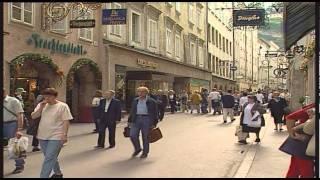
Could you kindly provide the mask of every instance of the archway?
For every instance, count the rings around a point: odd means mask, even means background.
[[[15,90],[18,88],[22,88],[27,92],[22,94],[24,105],[24,109],[28,117],[34,109],[35,101],[36,97],[40,94],[40,91],[47,87],[53,87],[60,86],[62,82],[64,77],[63,73],[56,64],[53,63],[52,59],[47,56],[39,54],[31,53],[25,53],[11,60],[10,65],[10,94],[14,95]]]
[[[102,74],[98,67],[96,63],[89,59],[78,59],[72,66],[67,76],[67,102],[70,107],[70,109],[74,118],[73,122],[93,122],[91,110],[91,105],[92,99],[97,89],[101,89],[102,81]]]

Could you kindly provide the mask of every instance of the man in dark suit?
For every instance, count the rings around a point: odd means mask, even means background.
[[[106,92],[106,98],[101,100],[99,105],[98,107],[99,121],[98,125],[99,130],[98,145],[94,148],[104,148],[105,144],[105,134],[106,128],[108,128],[109,134],[109,144],[110,144],[109,148],[114,148],[115,146],[115,140],[116,124],[120,123],[121,117],[121,105],[120,101],[114,98],[115,92],[112,90],[110,90]]]
[[[149,152],[149,142],[148,137],[150,129],[156,126],[158,122],[159,117],[157,104],[155,100],[147,95],[149,92],[148,88],[144,87],[140,87],[137,89],[139,97],[134,99],[133,101],[131,110],[128,121],[130,128],[131,126],[130,134],[131,140],[134,146],[135,151],[134,152],[132,156],[133,157],[137,156],[142,150],[140,144],[139,136],[140,132],[141,131],[142,131],[143,143],[143,153],[140,158],[146,158]]]

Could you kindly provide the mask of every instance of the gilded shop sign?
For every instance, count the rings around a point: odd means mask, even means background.
[[[158,64],[153,62],[142,59],[138,59],[137,62],[137,64],[143,67],[147,67],[155,69],[158,67]]]
[[[35,33],[34,32],[28,40],[27,38],[27,44],[31,45],[34,44],[34,47],[37,48],[47,49],[51,50],[51,53],[73,54],[79,55],[83,55],[87,54],[87,52],[83,47],[82,45],[70,43],[71,42],[67,43],[60,42],[60,40],[57,40],[53,38],[51,39],[46,39],[42,38],[39,34]]]
[[[263,9],[249,9],[245,10],[234,10],[233,13],[233,26],[263,26],[265,23],[265,10]]]

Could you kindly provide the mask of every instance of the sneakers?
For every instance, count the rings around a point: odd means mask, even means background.
[[[49,178],[63,178],[63,174],[60,175],[54,174]]]
[[[36,147],[35,146],[32,150],[32,152],[35,152],[40,151],[40,148]]]
[[[16,169],[11,173],[13,174],[17,174],[23,172],[24,168],[23,167],[19,167],[19,169],[17,166]]]
[[[137,151],[135,151],[132,155],[132,157],[134,157],[138,155],[142,150],[141,149]]]

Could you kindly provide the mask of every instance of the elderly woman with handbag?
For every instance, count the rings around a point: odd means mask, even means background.
[[[257,100],[256,96],[251,95],[249,96],[248,97],[248,103],[244,104],[240,119],[240,125],[242,128],[242,132],[244,133],[248,133],[252,132],[256,133],[256,138],[255,142],[259,143],[260,141],[259,134],[262,126],[265,126],[265,121],[263,115],[266,111],[263,107]],[[247,144],[246,138],[241,140],[240,139],[238,143]]]

